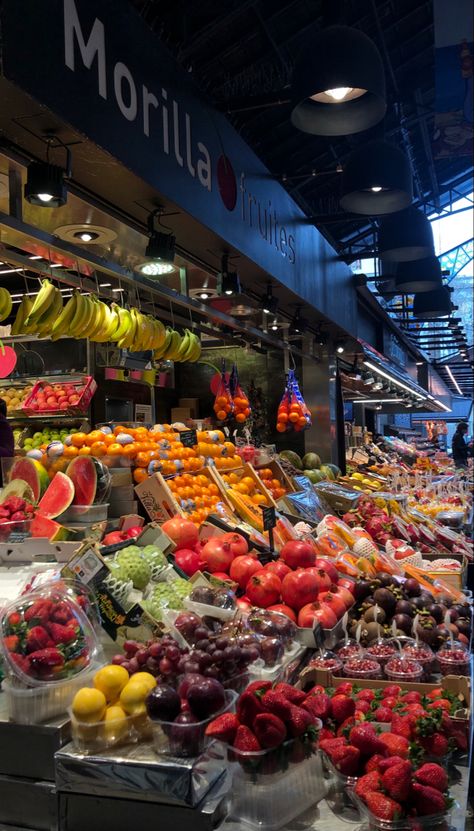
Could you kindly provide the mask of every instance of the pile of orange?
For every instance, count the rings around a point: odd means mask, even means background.
[[[274,500],[276,501],[282,497],[287,493],[287,490],[281,481],[275,477],[273,471],[269,468],[264,468],[257,471],[259,477],[267,489],[271,494]]]
[[[276,428],[278,432],[282,433],[292,429],[298,432],[308,427],[308,421],[305,415],[304,408],[296,399],[289,401],[286,399],[280,402],[277,414],[277,421]]]
[[[223,392],[216,396],[213,407],[216,417],[220,421],[225,421],[229,416],[232,412],[234,408],[232,398],[228,392]]]
[[[264,506],[269,504],[268,500],[264,493],[258,489],[258,485],[252,477],[247,475],[243,471],[237,471],[229,474],[222,474],[222,479],[230,489],[241,495],[249,496],[253,504],[259,506]]]
[[[210,513],[214,512],[221,498],[218,486],[210,477],[204,474],[189,474],[183,473],[167,480],[166,484],[170,489],[182,512],[192,521],[198,525],[202,523]]]
[[[233,400],[235,410],[234,414],[235,420],[239,423],[244,423],[250,414],[251,411],[249,401],[242,392],[240,396],[235,396]]]

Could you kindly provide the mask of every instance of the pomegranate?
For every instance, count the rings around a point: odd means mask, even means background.
[[[248,555],[235,556],[235,558],[231,563],[229,572],[231,579],[238,583],[239,587],[243,589],[245,588],[250,578],[253,574],[261,569],[261,563],[255,558]]]
[[[175,556],[175,563],[186,575],[191,576],[193,575],[202,568],[203,564],[199,555],[195,550],[183,548],[176,551]]]
[[[330,578],[328,573],[324,569],[320,569],[314,566],[305,570],[315,576],[318,580],[319,590],[320,592],[327,591],[331,588],[332,584],[331,578]]]
[[[246,596],[244,596],[240,598],[237,598],[235,602],[238,608],[242,611],[247,612],[251,610],[252,606],[251,602],[249,600]]]
[[[316,568],[325,570],[328,574],[330,578],[332,583],[337,583],[339,578],[338,572],[334,563],[324,558],[317,558],[314,564]]]
[[[198,530],[194,523],[176,515],[175,517],[164,522],[161,529],[175,542],[178,549],[192,547],[198,542]]]
[[[212,573],[217,572],[228,572],[234,557],[230,544],[221,537],[212,537],[203,548],[201,554],[202,558],[206,564],[207,570]]]
[[[281,590],[281,581],[277,575],[264,569],[261,569],[253,574],[246,586],[246,593],[251,603],[256,606],[266,608],[279,602]]]
[[[307,604],[315,601],[318,596],[319,585],[317,576],[311,573],[310,570],[299,569],[285,576],[281,585],[282,601],[297,611]]]
[[[282,581],[287,574],[291,573],[291,569],[283,560],[279,559],[268,563],[265,567],[266,570],[275,573]]]
[[[338,579],[337,583],[338,587],[342,587],[346,589],[355,597],[356,582],[354,579],[347,576],[343,576]]]
[[[276,604],[272,606],[268,607],[268,611],[272,611],[280,613],[285,615],[291,619],[295,623],[297,622],[297,618],[295,613],[292,608],[282,602],[281,604]]]
[[[318,598],[320,602],[323,602],[329,606],[335,614],[337,618],[341,618],[345,614],[346,610],[346,605],[342,598],[333,593],[329,591],[320,593]]]
[[[343,586],[338,585],[336,586],[332,586],[331,590],[332,594],[341,598],[345,605],[345,608],[348,609],[353,605],[354,601],[354,597],[348,589]]]
[[[221,538],[230,545],[232,553],[236,557],[248,554],[249,549],[248,544],[245,538],[240,534],[232,532],[224,534]]]
[[[336,616],[330,607],[324,603],[315,602],[306,605],[299,611],[298,618],[298,626],[305,628],[312,628],[315,621],[318,621],[323,629],[331,629],[336,625],[337,621]]]
[[[297,540],[286,543],[281,550],[280,556],[289,567],[293,569],[301,567],[303,568],[314,565],[316,555],[312,545],[303,541]]]

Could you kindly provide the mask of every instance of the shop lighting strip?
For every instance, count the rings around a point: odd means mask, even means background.
[[[439,406],[445,411],[448,412],[452,412],[451,408],[450,408],[445,405],[440,401],[438,399],[434,399],[434,403],[435,403]]]
[[[458,384],[449,367],[450,366],[446,366],[446,370],[450,378],[460,395],[464,395],[463,394]]]
[[[401,402],[405,399],[399,398],[393,398],[389,399],[353,399],[352,402],[355,403],[396,403]]]
[[[399,387],[404,389],[420,399],[423,400],[424,396],[414,391],[413,389],[399,381],[392,376],[386,373],[380,369],[375,365],[368,361],[364,361],[363,364],[373,371],[384,377]]]

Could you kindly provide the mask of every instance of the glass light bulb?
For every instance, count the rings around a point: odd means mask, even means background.
[[[158,262],[145,262],[138,266],[138,270],[146,276],[157,276],[169,273],[174,271],[174,267],[171,263]]]
[[[382,188],[381,186],[374,186],[369,189],[373,192],[376,193],[381,192]]]
[[[348,94],[352,92],[352,88],[348,87],[340,87],[342,88],[337,88],[326,90],[325,93],[336,101],[341,101],[345,99]]]
[[[91,241],[93,239],[92,235],[86,232],[81,234],[80,237],[82,241],[87,242]]]
[[[200,299],[204,300],[208,299],[209,295],[207,293],[203,292],[200,295]]]
[[[46,203],[50,202],[53,198],[53,194],[43,193],[38,193],[38,198],[42,201]]]

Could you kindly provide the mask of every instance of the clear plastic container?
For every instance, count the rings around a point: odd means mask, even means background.
[[[232,787],[229,800],[229,820],[239,823],[239,826],[268,831],[275,831],[280,828],[323,799],[326,792],[326,786],[322,774],[321,758],[317,752],[308,756],[307,751],[298,739],[294,739],[277,748],[251,753],[243,753],[228,746],[228,758],[232,768]]]
[[[31,520],[24,520],[20,521],[7,522],[1,525],[0,526],[0,543],[15,542],[19,542],[31,535],[30,531],[32,522]]]
[[[316,655],[309,661],[309,666],[314,668],[327,670],[331,671],[333,675],[339,676],[341,674],[343,667],[343,662],[338,655],[330,651],[324,651]]]
[[[364,827],[378,831],[420,831],[425,829],[431,831],[446,831],[450,826],[449,818],[451,814],[452,808],[445,812],[438,814],[428,816],[405,817],[395,820],[387,820],[377,817],[370,811],[365,803],[353,791],[349,791],[349,796],[356,806],[361,817],[365,820]]]
[[[131,715],[121,719],[91,723],[79,722],[75,717],[70,708],[69,711],[72,739],[75,750],[84,754],[93,754],[122,745],[140,742],[151,738],[151,723],[145,713]]]
[[[430,647],[422,642],[417,643],[419,644],[407,644],[402,648],[403,656],[414,660],[422,666],[424,674],[427,675],[431,674],[433,664],[435,657],[434,653]]]
[[[338,819],[349,822],[354,822],[361,819],[357,807],[350,797],[350,792],[355,786],[358,780],[357,776],[348,776],[341,773],[335,768],[330,758],[324,751],[320,751],[326,784],[326,800],[328,805]]]
[[[21,687],[14,678],[3,680],[2,687],[5,697],[9,719],[19,724],[36,725],[66,714],[71,701],[77,691],[82,687],[92,683],[92,679],[95,673],[99,668],[99,664],[78,676],[72,677],[62,682],[29,688]]]
[[[396,657],[390,659],[385,666],[384,670],[386,678],[392,681],[399,682],[417,683],[421,680],[423,673],[423,667],[416,661],[410,658],[401,658],[397,655]]]
[[[393,644],[389,643],[385,640],[381,639],[368,646],[365,653],[366,657],[377,661],[380,665],[383,668],[392,657],[398,654],[398,649]]]
[[[380,665],[378,661],[364,657],[362,658],[354,658],[344,663],[343,671],[345,677],[356,679],[374,680],[382,678],[382,673]]]
[[[208,741],[205,731],[209,723],[219,716],[234,709],[237,695],[233,690],[226,690],[225,695],[226,703],[224,708],[204,720],[189,724],[178,724],[174,722],[158,721],[151,721],[153,743],[156,754],[177,757],[197,757],[204,751]]]
[[[58,521],[61,523],[78,523],[89,524],[106,520],[108,516],[109,503],[104,503],[86,506],[78,505],[71,505],[64,513],[59,516]]]
[[[231,620],[236,615],[237,607],[224,608],[217,606],[200,603],[194,601],[187,597],[183,599],[183,607],[189,611],[193,612],[201,617],[209,616],[224,621]]]
[[[439,663],[440,671],[443,676],[450,675],[455,675],[470,676],[470,654],[466,648],[459,642],[454,642],[452,647],[449,642],[439,650],[436,657]]]
[[[360,643],[359,643],[354,639],[350,639],[346,642],[344,642],[336,648],[336,653],[339,658],[343,661],[349,660],[350,658],[357,657],[363,657],[365,653],[365,650]]]

